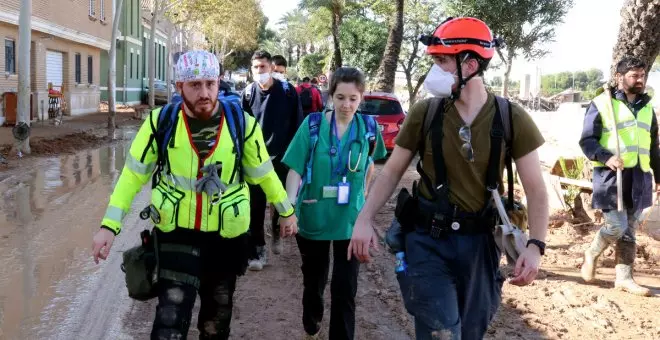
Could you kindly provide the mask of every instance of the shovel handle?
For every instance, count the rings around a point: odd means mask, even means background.
[[[616,116],[613,108],[611,91],[607,82],[603,86],[603,87],[608,99],[608,106],[609,112],[612,116],[614,124],[614,131],[616,143],[616,157],[620,159],[620,147],[618,130]],[[624,209],[623,204],[622,178],[622,173],[621,169],[617,168],[616,172],[617,198],[617,211],[621,213]]]
[[[624,209],[623,201],[622,180],[622,171],[621,169],[617,169],[616,173],[617,197],[617,208],[618,212],[622,212]]]

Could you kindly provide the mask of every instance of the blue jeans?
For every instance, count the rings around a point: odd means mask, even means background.
[[[616,210],[612,210],[604,212],[603,215],[605,222],[600,231],[601,235],[610,243],[620,240],[635,243],[635,232],[637,227],[641,221],[640,221],[642,210],[634,211],[630,209],[619,212]]]
[[[408,267],[406,272],[397,275],[406,309],[415,319],[416,340],[436,339],[467,340],[482,339],[500,304],[503,279],[499,270],[500,253],[494,240],[492,233],[469,235],[450,234],[440,239],[434,239],[426,232],[419,229],[406,235],[406,259]]]

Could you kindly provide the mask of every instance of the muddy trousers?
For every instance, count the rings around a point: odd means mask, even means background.
[[[332,243],[333,263],[331,286],[331,305],[329,339],[336,340],[353,339],[355,327],[355,298],[357,291],[357,284],[359,269],[359,263],[354,257],[348,262],[347,257],[347,248],[350,240],[332,241],[320,241],[307,239],[298,235],[296,237],[302,260],[303,286],[303,327],[307,334],[313,335],[319,332],[324,310],[323,294],[328,280],[330,248]]]
[[[232,314],[233,300],[237,277],[244,274],[247,266],[247,233],[232,239],[223,239],[218,232],[202,232],[190,229],[177,228],[167,233],[156,230],[161,250],[159,254],[159,265],[160,277],[158,287],[158,305],[150,339],[186,339],[190,325],[193,307],[198,293],[200,297],[200,308],[197,327],[200,332],[200,339],[209,340],[228,339]],[[163,246],[168,243],[184,248],[191,246],[190,250],[198,249],[198,252],[182,252],[164,251]],[[167,279],[177,272],[178,279]],[[191,285],[198,280],[198,289]]]
[[[499,270],[500,253],[494,240],[492,233],[465,235],[451,233],[435,240],[425,231],[418,229],[406,235],[406,252],[407,270],[397,275],[406,309],[414,317],[416,340],[438,339],[447,340],[473,340],[482,339],[501,302],[501,292],[503,280]]]
[[[214,273],[202,278],[198,292],[193,286],[169,280],[162,280],[159,285],[158,305],[151,335],[151,340],[186,339],[191,321],[193,308],[197,294],[200,294],[201,306],[198,317],[197,327],[200,333],[200,339],[207,340],[225,340],[229,337],[233,303],[233,295],[236,283],[236,276],[225,277]]]
[[[258,257],[257,248],[265,246],[265,233],[264,229],[265,213],[267,205],[267,201],[266,196],[260,186],[256,185],[249,185],[250,197],[250,240],[251,250],[250,259],[255,259]],[[273,166],[278,177],[285,187],[286,177],[288,173],[288,168],[282,163],[279,157],[272,160]],[[271,222],[273,239],[279,238],[280,230],[278,221],[279,217],[278,212],[273,212]]]
[[[602,237],[606,239],[608,243],[612,243],[622,241],[635,243],[635,232],[641,218],[642,210],[634,211],[632,209],[621,212],[614,210],[604,211],[603,214],[605,221],[599,232]]]

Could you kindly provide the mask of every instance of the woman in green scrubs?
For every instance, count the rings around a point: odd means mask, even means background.
[[[298,130],[282,161],[290,168],[286,183],[287,192],[296,208],[299,220],[298,245],[302,258],[303,286],[303,325],[307,338],[316,339],[319,333],[324,309],[323,296],[328,277],[331,244],[333,248],[333,266],[331,284],[331,307],[329,339],[353,339],[355,320],[355,297],[357,290],[359,263],[354,257],[347,261],[347,250],[356,218],[364,203],[368,185],[367,181],[373,170],[373,161],[386,157],[386,151],[379,129],[374,129],[375,138],[369,142],[367,124],[371,117],[363,116],[357,111],[365,88],[365,77],[358,69],[343,67],[336,70],[330,82],[329,94],[332,98],[335,110],[317,114],[319,119],[310,123],[311,115],[307,117]],[[318,136],[312,152],[312,146],[315,135]],[[307,171],[311,155],[311,171]]]

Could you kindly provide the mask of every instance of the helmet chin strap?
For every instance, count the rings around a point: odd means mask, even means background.
[[[480,72],[482,68],[481,64],[479,65],[479,69],[471,75],[463,79],[462,73],[462,69],[461,67],[463,62],[468,59],[467,53],[461,62],[459,55],[456,53],[455,57],[457,65],[457,71],[458,85],[456,90],[452,91],[450,98],[452,100],[458,100],[460,97],[462,89],[466,86],[468,81],[470,80]]]

